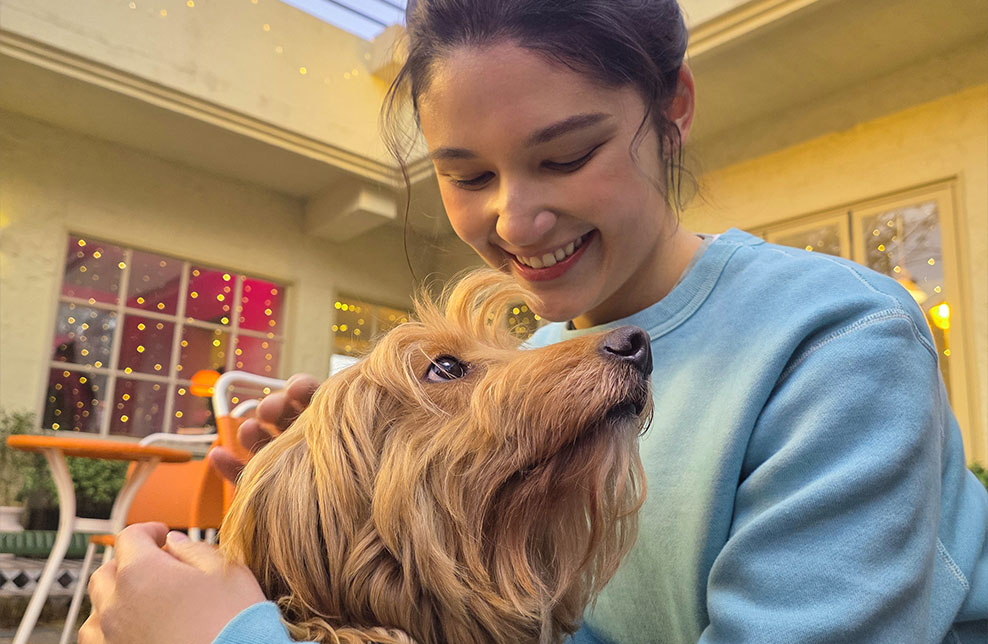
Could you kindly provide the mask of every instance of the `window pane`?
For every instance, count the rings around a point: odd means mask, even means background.
[[[242,278],[243,282],[239,323],[240,328],[258,331],[281,333],[281,325],[283,289],[276,284],[252,278]]]
[[[946,290],[943,271],[941,236],[937,201],[930,201],[862,217],[859,231],[863,236],[865,252],[864,263],[871,268],[892,277],[909,292],[923,310],[938,349],[942,374],[949,390],[950,328],[950,295]]]
[[[233,278],[231,274],[197,266],[193,266],[190,273],[189,291],[186,298],[186,316],[198,320],[228,325],[230,320],[231,303],[233,299]]]
[[[239,336],[237,341],[235,369],[271,377],[276,377],[280,358],[281,343],[273,339],[259,338],[248,336]]]
[[[60,302],[53,346],[52,360],[101,367],[109,367],[113,334],[116,329],[117,314],[115,312],[92,308],[65,302]]]
[[[531,336],[539,326],[539,320],[524,302],[521,302],[511,306],[507,320],[508,327],[511,333],[523,340]]]
[[[183,327],[181,345],[180,366],[179,370],[184,378],[191,378],[196,371],[203,369],[212,369],[217,370],[225,368],[230,337],[230,333],[215,329],[206,329],[187,325]]]
[[[770,241],[777,244],[804,249],[810,251],[819,252],[836,256],[842,256],[842,250],[839,224],[830,222],[814,227],[801,230],[797,232],[780,232],[771,236]]]
[[[123,335],[120,355],[117,368],[128,374],[132,371],[165,376],[169,374],[174,327],[174,322],[157,320],[134,315],[126,315],[123,327]]]
[[[174,259],[138,251],[132,251],[128,288],[127,306],[171,315],[176,314],[182,266],[182,262]]]
[[[404,311],[383,306],[376,307],[377,323],[376,334],[382,334],[403,323],[408,321],[408,313]]]
[[[44,428],[89,432],[99,432],[100,419],[104,406],[102,402],[106,393],[106,376],[59,369],[50,369],[43,423]]]
[[[120,247],[95,240],[70,236],[68,245],[62,291],[63,296],[82,298],[92,302],[117,303],[121,275],[124,268],[124,250]]]
[[[114,396],[115,402],[111,411],[110,433],[114,434],[141,437],[158,431],[162,428],[167,386],[163,384],[121,378],[116,381]]]
[[[335,322],[333,326],[335,353],[354,356],[363,355],[369,351],[374,333],[374,326],[375,306],[365,302],[356,300],[346,297],[342,297],[334,303],[335,310]]]
[[[166,431],[176,432],[180,428],[192,427],[197,428],[211,426],[215,426],[211,409],[211,398],[192,396],[187,385],[180,385],[176,392],[173,415],[169,422],[169,427]]]

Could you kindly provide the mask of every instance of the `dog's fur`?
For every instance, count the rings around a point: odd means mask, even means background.
[[[648,378],[605,354],[600,333],[539,349],[520,350],[504,319],[510,304],[529,296],[494,270],[468,274],[437,306],[422,300],[417,305],[417,320],[392,329],[365,359],[326,381],[291,428],[258,453],[247,466],[221,532],[222,545],[230,560],[247,563],[268,597],[278,602],[293,638],[335,643],[470,644],[558,642],[578,627],[584,608],[610,578],[633,541],[645,484],[636,444],[651,408]],[[471,366],[466,376],[444,382],[426,382],[424,376],[439,356],[454,356]]]

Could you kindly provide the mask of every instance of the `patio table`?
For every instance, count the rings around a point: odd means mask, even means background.
[[[164,447],[146,446],[109,440],[43,435],[16,435],[7,437],[7,445],[12,448],[44,454],[50,466],[59,497],[60,515],[56,539],[38,583],[11,644],[27,644],[65,555],[74,532],[116,534],[124,528],[128,511],[136,493],[159,462],[174,463],[185,462],[191,459],[191,452]],[[65,456],[135,462],[135,468],[114,500],[109,519],[96,519],[77,516],[75,493]],[[104,562],[109,556],[108,550],[104,556]]]

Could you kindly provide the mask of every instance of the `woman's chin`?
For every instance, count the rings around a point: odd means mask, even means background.
[[[534,312],[541,318],[549,322],[567,322],[580,315],[583,311],[578,306],[574,306],[571,302],[567,304],[547,302],[543,301],[541,306]]]

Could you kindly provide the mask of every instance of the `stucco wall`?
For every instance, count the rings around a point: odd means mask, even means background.
[[[338,290],[397,305],[407,303],[412,287],[398,228],[384,227],[343,246],[304,234],[301,202],[283,195],[215,176],[0,111],[0,383],[0,408],[38,411],[42,398],[66,241],[69,231],[290,283],[287,316],[287,344],[280,367],[282,376],[298,371],[326,374],[329,362],[334,295]],[[414,264],[424,273],[432,269],[419,259]]]
[[[377,110],[366,108],[378,105],[386,85],[370,74],[371,43],[275,0],[231,2],[200,2],[189,8],[185,0],[160,0],[156,3],[95,0],[4,0],[0,18],[0,27],[12,33],[51,46],[75,56],[152,81],[163,86],[379,161],[389,159],[377,133]]]
[[[684,214],[684,224],[694,230],[716,232],[732,227],[753,228],[773,222],[897,192],[942,179],[956,178],[956,213],[962,276],[966,286],[968,320],[974,348],[968,359],[976,362],[976,381],[968,384],[975,398],[975,425],[965,429],[984,444],[988,422],[988,279],[988,125],[988,86],[983,85],[832,133],[774,153],[711,172],[701,179],[701,195]]]

